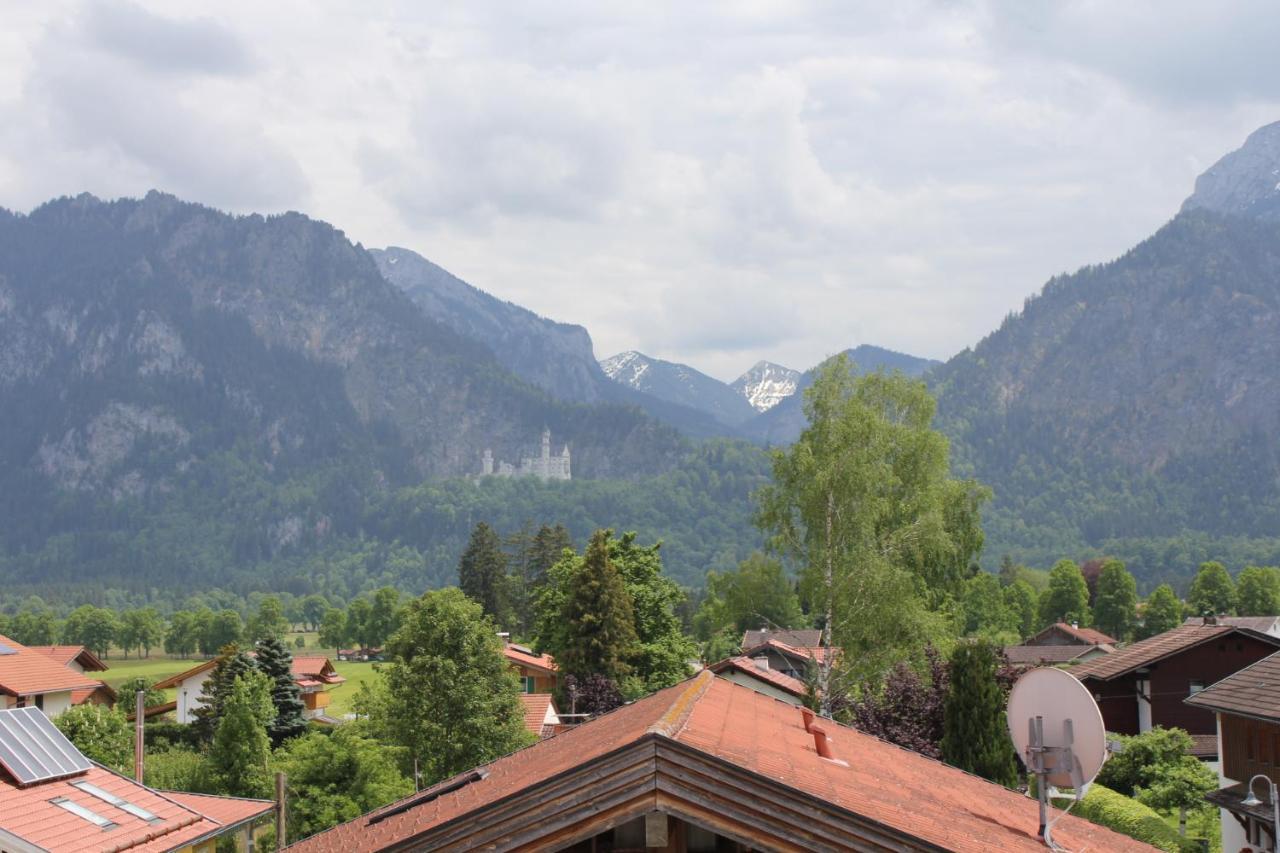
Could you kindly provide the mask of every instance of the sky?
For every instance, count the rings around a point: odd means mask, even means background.
[[[761,358],[804,369],[847,347],[870,343],[940,360],[978,342],[1052,276],[1116,257],[1172,218],[1199,173],[1261,125],[1280,119],[1280,16],[1271,2],[787,2],[464,2],[348,3],[222,0],[217,4],[0,0],[0,206],[23,212],[60,195],[138,196],[153,188],[236,213],[296,210],[331,223],[364,245],[409,247],[484,290],[592,332],[598,358],[632,348],[731,380]]]

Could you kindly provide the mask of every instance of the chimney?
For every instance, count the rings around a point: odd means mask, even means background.
[[[1203,618],[1203,624],[1206,626],[1214,626],[1218,625],[1218,616],[1211,614],[1205,614]]]
[[[812,710],[806,707],[801,706],[800,710],[804,727],[806,732],[812,732],[812,724],[815,716]]]
[[[769,671],[770,667],[769,661],[767,656],[761,656],[752,659],[756,668],[762,671]]]
[[[814,738],[815,748],[821,758],[832,760],[835,758],[825,731],[822,727],[815,725],[810,725],[809,730]]]
[[[1072,629],[1078,629],[1079,625],[1077,620],[1072,620],[1071,625]]]

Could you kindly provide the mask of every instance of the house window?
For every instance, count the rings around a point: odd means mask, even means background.
[[[1194,696],[1203,690],[1205,686],[1203,682],[1199,681],[1190,681],[1189,695]]]
[[[535,692],[535,677],[526,675],[522,677],[523,687],[523,693],[532,694]]]
[[[43,710],[44,706],[44,701],[43,694],[38,694],[34,697],[35,707],[42,710]]]

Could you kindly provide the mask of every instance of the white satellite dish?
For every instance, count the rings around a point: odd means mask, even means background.
[[[1076,798],[1083,798],[1085,787],[1096,777],[1107,757],[1107,742],[1103,719],[1094,698],[1079,680],[1061,669],[1044,667],[1029,670],[1020,677],[1010,692],[1007,715],[1010,734],[1019,755],[1030,771],[1037,776],[1037,791],[1041,807],[1040,836],[1047,841],[1048,786],[1074,789]]]

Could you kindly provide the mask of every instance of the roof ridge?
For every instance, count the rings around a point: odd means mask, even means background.
[[[717,678],[709,669],[703,669],[698,675],[694,676],[659,719],[647,728],[647,733],[657,734],[674,740],[684,727],[697,702]]]

